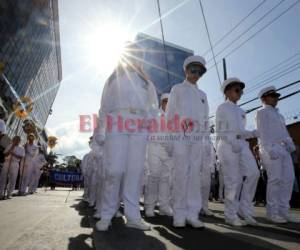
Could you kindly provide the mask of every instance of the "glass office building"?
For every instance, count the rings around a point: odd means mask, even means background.
[[[170,92],[172,86],[183,81],[185,77],[183,69],[183,63],[185,59],[189,56],[194,54],[193,51],[168,42],[163,43],[162,40],[158,39],[142,33],[140,33],[135,37],[135,42],[142,48],[143,52],[143,61],[142,65],[144,70],[155,85],[159,96],[164,93]]]
[[[21,125],[20,119],[14,115],[12,107],[19,97],[24,96],[30,97],[33,101],[33,110],[29,117],[40,127],[43,128],[51,111],[51,108],[59,88],[62,77],[59,29],[58,8],[58,0],[32,0],[28,1],[20,0],[0,0],[0,62],[4,67],[0,79],[0,90],[1,104],[7,112],[7,124],[9,136],[17,133],[23,135]]]

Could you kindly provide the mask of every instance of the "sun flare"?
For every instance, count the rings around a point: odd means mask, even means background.
[[[129,33],[125,29],[118,25],[114,24],[108,24],[104,25],[101,25],[96,29],[91,32],[86,38],[86,43],[88,61],[90,66],[94,67],[102,72],[111,71],[117,64],[123,52],[125,43],[126,41],[130,40]]]

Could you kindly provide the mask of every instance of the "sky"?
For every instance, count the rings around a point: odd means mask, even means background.
[[[64,155],[75,155],[80,158],[89,151],[88,140],[91,132],[79,132],[79,115],[92,115],[98,112],[100,106],[101,94],[105,81],[113,69],[121,50],[120,46],[126,41],[132,40],[139,31],[161,39],[162,35],[158,15],[157,0],[59,0],[59,15],[63,79],[53,106],[53,112],[47,122],[46,127],[49,135],[54,135],[58,137],[58,145],[54,148],[54,152]],[[251,99],[256,96],[260,88],[272,85],[280,87],[286,84],[300,79],[300,0],[253,0],[249,1],[231,0],[202,0],[206,20],[213,45],[234,27],[253,10],[256,6],[261,5],[232,32],[214,47],[217,62],[226,57],[228,77],[237,77],[246,82],[245,92],[241,102]],[[222,103],[224,99],[220,90],[220,83],[212,59],[212,52],[204,54],[210,47],[200,7],[198,0],[160,0],[165,40],[189,49],[193,50],[195,54],[204,55],[207,61],[208,72],[198,81],[198,87],[207,93],[210,110],[212,116],[218,105]],[[300,116],[300,96],[299,94],[280,102],[278,106],[288,123],[296,121],[293,117]],[[247,116],[248,129],[254,128],[254,111]],[[280,92],[284,95],[299,89],[299,84]],[[247,109],[260,105],[258,100],[242,107]],[[291,60],[275,68],[273,66],[293,56]],[[219,73],[222,81],[223,77],[222,64],[218,64]],[[227,56],[235,47],[239,47],[235,52]],[[261,74],[270,69],[263,76]]]

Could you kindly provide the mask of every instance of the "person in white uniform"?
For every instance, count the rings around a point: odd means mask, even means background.
[[[37,190],[39,182],[42,172],[42,168],[47,162],[45,158],[44,153],[41,148],[39,148],[39,152],[36,158],[35,159],[34,166],[31,179],[29,186],[29,193],[34,194]]]
[[[263,104],[263,108],[256,113],[256,125],[260,136],[259,140],[260,152],[262,163],[266,170],[268,178],[266,198],[267,202],[267,218],[274,223],[284,223],[289,222],[300,223],[300,220],[289,212],[290,205],[289,204],[291,197],[295,178],[293,162],[292,161],[291,154],[295,149],[295,145],[287,130],[284,118],[276,108],[280,94],[276,92],[274,85],[263,89],[259,92],[258,96],[261,100]]]
[[[212,143],[210,139],[207,138],[206,142],[204,142],[208,145],[206,145],[207,149],[202,159],[201,170],[201,185],[202,205],[201,214],[207,216],[211,216],[214,214],[209,210],[208,206],[209,198],[211,187],[211,181],[212,177],[215,173],[216,159],[216,154]]]
[[[147,182],[146,182],[144,199],[145,209],[145,215],[148,217],[155,217],[154,210],[155,206],[158,202],[160,215],[172,216],[172,210],[170,204],[170,192],[171,188],[170,185],[171,177],[172,159],[169,155],[166,148],[168,145],[168,140],[166,131],[159,131],[150,135],[147,147],[147,161],[146,178]],[[169,94],[166,93],[161,96],[161,108],[158,112],[157,117],[157,124],[161,124],[163,119],[165,119],[165,112],[167,105]]]
[[[170,96],[166,111],[169,125],[174,124],[171,133],[174,138],[171,144],[174,163],[174,168],[172,172],[172,180],[173,226],[176,227],[185,227],[186,223],[195,228],[204,228],[203,222],[199,220],[199,213],[202,206],[201,201],[201,165],[204,152],[204,147],[205,137],[209,135],[208,116],[208,106],[207,97],[205,93],[197,87],[197,82],[206,71],[204,58],[200,56],[191,56],[185,59],[183,67],[185,72],[186,78],[183,82],[174,86],[171,90]],[[168,126],[170,130],[172,126]]]
[[[85,202],[89,202],[88,196],[88,187],[89,183],[88,176],[88,170],[90,159],[90,157],[91,155],[89,151],[88,153],[84,155],[81,161],[80,166],[81,171],[83,176],[84,182],[84,188],[83,199]],[[89,143],[89,147],[91,147],[92,137],[90,137],[89,140],[88,145]]]
[[[226,98],[225,102],[218,106],[216,113],[216,118],[217,148],[217,153],[222,169],[224,175],[225,195],[225,222],[233,226],[241,226],[247,224],[255,225],[257,223],[253,216],[254,211],[252,202],[256,189],[259,176],[259,172],[257,168],[255,159],[249,147],[249,143],[245,140],[249,138],[257,137],[257,131],[250,131],[245,129],[246,123],[246,112],[237,105],[238,100],[241,98],[245,84],[237,78],[229,78],[222,83],[222,91]],[[240,220],[241,217],[246,220]]]
[[[19,164],[21,159],[25,156],[25,152],[23,147],[19,145],[21,140],[19,136],[15,136],[13,139],[11,144],[7,146],[7,147],[4,152],[5,156],[5,161],[1,172],[0,179],[0,199],[3,199],[5,195],[5,187],[7,191],[7,198],[10,198],[12,193],[15,189],[16,181],[19,169]]]
[[[99,115],[99,126],[102,131],[103,141],[105,137],[104,150],[104,158],[105,178],[103,192],[101,219],[96,225],[96,229],[100,231],[104,231],[108,230],[112,219],[119,207],[120,197],[120,191],[122,189],[121,198],[124,204],[124,211],[127,221],[126,226],[142,230],[151,230],[150,225],[144,222],[141,217],[139,203],[141,184],[144,171],[148,129],[147,128],[147,119],[153,118],[158,106],[157,94],[153,83],[149,80],[140,67],[140,63],[138,59],[143,57],[140,53],[141,49],[133,43],[127,46],[119,64],[115,71],[109,78],[104,87]]]
[[[32,134],[28,134],[27,138],[27,142],[24,147],[25,149],[25,158],[21,161],[20,172],[20,185],[19,194],[21,195],[25,195],[28,187],[31,180],[33,170],[35,166],[35,161],[38,154],[38,147],[35,142],[35,135],[31,133]]]

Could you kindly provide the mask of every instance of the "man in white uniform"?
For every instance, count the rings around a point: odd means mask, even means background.
[[[124,204],[124,211],[127,222],[125,226],[142,230],[151,230],[150,225],[144,222],[141,217],[139,203],[141,184],[144,170],[147,140],[147,120],[154,117],[153,111],[158,109],[158,104],[156,91],[153,83],[149,80],[140,67],[140,62],[132,58],[141,58],[141,55],[133,55],[142,50],[133,44],[127,48],[123,56],[122,64],[119,64],[115,71],[108,80],[104,87],[99,115],[99,124],[100,128],[103,132],[104,148],[104,158],[105,178],[103,192],[101,219],[96,225],[96,229],[100,231],[107,231],[111,223],[111,220],[119,208],[120,196],[120,190],[122,190],[122,200]]]
[[[202,205],[201,214],[204,215],[208,216],[212,216],[213,214],[208,208],[209,197],[211,188],[211,183],[212,175],[215,174],[216,156],[214,148],[212,143],[210,139],[207,139],[205,143],[207,144],[206,146],[207,150],[204,155],[202,159],[201,170],[201,187],[202,201]]]
[[[32,194],[36,192],[37,190],[41,174],[42,174],[42,168],[47,162],[44,155],[43,151],[39,147],[39,152],[36,158],[35,159],[31,180],[29,186],[29,193]]]
[[[170,206],[170,185],[171,177],[172,159],[169,155],[166,149],[168,145],[168,140],[166,131],[159,131],[156,133],[152,133],[149,137],[147,157],[148,157],[147,161],[146,178],[147,180],[145,188],[145,194],[144,198],[145,208],[145,213],[147,217],[155,217],[154,208],[157,202],[159,203],[159,209],[160,215],[172,216],[172,210]],[[157,119],[157,124],[161,124],[163,119],[165,119],[165,112],[167,105],[169,94],[163,94],[161,97],[161,108],[158,112]]]
[[[12,144],[11,144],[6,148],[4,152],[5,156],[5,161],[1,172],[0,179],[0,199],[3,199],[5,195],[4,190],[6,186],[7,189],[7,198],[10,198],[13,191],[14,191],[19,168],[19,163],[21,159],[25,156],[25,152],[23,147],[19,145],[21,140],[19,136],[15,136],[12,141]],[[8,180],[8,185],[7,182],[7,178]]]
[[[88,178],[88,171],[90,159],[91,155],[89,151],[88,153],[83,156],[80,166],[82,174],[84,178],[84,190],[83,199],[85,202],[89,202],[88,195],[89,197],[88,190],[89,181]],[[91,147],[92,137],[90,137],[89,140],[89,147]]]
[[[20,170],[20,185],[19,194],[21,195],[25,195],[28,186],[31,180],[33,169],[34,169],[36,156],[38,155],[38,147],[35,143],[35,137],[33,133],[29,134],[27,138],[27,142],[24,147],[25,149],[25,157],[26,158],[22,159]]]
[[[254,156],[250,150],[249,143],[245,140],[248,138],[256,137],[257,135],[256,131],[249,131],[245,129],[246,123],[246,113],[237,105],[237,101],[241,98],[245,84],[237,78],[229,78],[222,83],[222,91],[225,95],[226,101],[218,106],[216,113],[217,150],[217,154],[221,164],[224,176],[225,194],[225,222],[233,226],[243,226],[245,223],[253,225],[257,224],[256,220],[252,217],[254,211],[252,202],[256,190],[259,173]],[[245,222],[240,220],[239,216],[244,218]],[[244,177],[246,181],[242,181]]]
[[[267,216],[270,221],[274,223],[284,223],[289,222],[300,223],[300,220],[288,212],[290,207],[289,203],[291,198],[294,182],[294,168],[291,156],[291,153],[296,150],[294,143],[287,130],[283,116],[279,112],[277,108],[276,108],[280,94],[276,92],[274,85],[261,90],[258,95],[263,104],[263,108],[257,112],[256,119],[257,130],[258,130],[260,136],[259,141],[262,164],[266,169],[268,178],[266,200],[267,198]]]
[[[197,82],[202,75],[206,72],[205,63],[205,59],[200,56],[189,56],[184,62],[183,68],[185,72],[186,78],[182,83],[174,86],[171,91],[169,100],[166,111],[169,125],[174,124],[172,136],[175,136],[173,143],[172,141],[174,166],[172,179],[173,183],[172,187],[173,211],[173,227],[185,227],[186,223],[196,228],[203,228],[204,224],[198,218],[201,207],[201,165],[204,152],[204,147],[205,137],[209,135],[208,116],[208,106],[206,94],[197,87]]]

